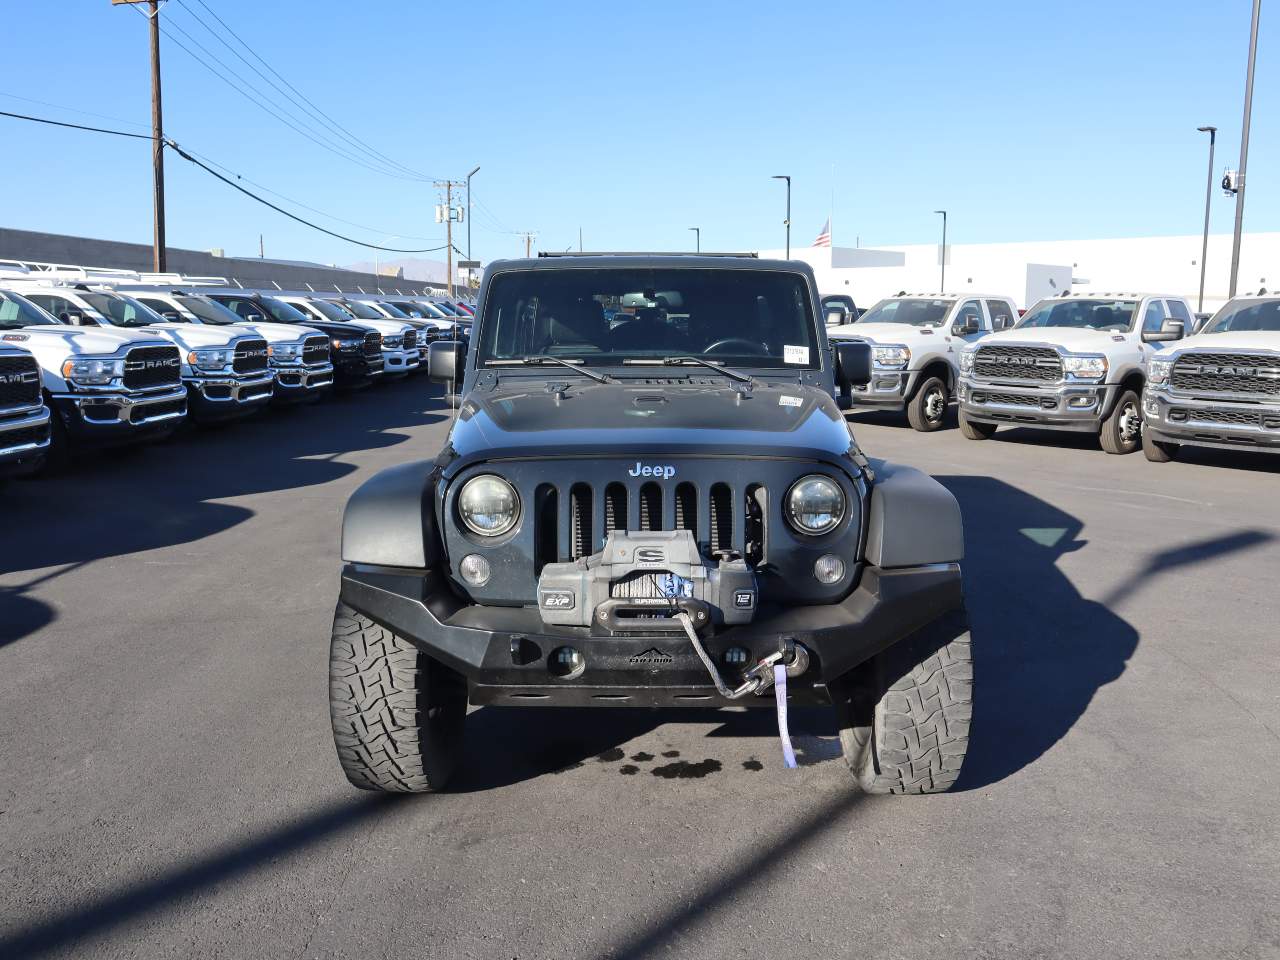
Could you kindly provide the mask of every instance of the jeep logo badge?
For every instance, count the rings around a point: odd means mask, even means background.
[[[659,477],[663,479],[669,479],[674,477],[676,471],[674,466],[668,465],[645,465],[640,462],[636,462],[635,466],[627,472],[629,475],[635,477]]]

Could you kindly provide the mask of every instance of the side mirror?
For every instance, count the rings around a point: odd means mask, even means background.
[[[464,378],[466,353],[466,345],[457,341],[437,341],[429,344],[428,365],[428,373],[430,381],[441,383],[459,383]]]
[[[66,323],[79,326],[90,326],[97,325],[96,322],[89,319],[83,313],[71,311],[60,314],[60,319]]]
[[[182,322],[182,316],[176,311],[163,311],[161,315],[166,321],[173,322]]]
[[[1184,335],[1184,325],[1181,321],[1166,320],[1159,331],[1142,332],[1142,342],[1167,342],[1182,339]]]
[[[838,384],[842,389],[854,386],[865,386],[870,383],[872,376],[872,349],[869,343],[858,341],[839,341],[834,344],[836,363],[836,376]]]
[[[952,326],[952,331],[953,335],[961,336],[974,334],[980,332],[981,328],[980,324],[977,318],[972,316],[967,316]]]
[[[842,307],[829,307],[826,312],[826,323],[828,326],[835,325],[841,325],[848,322],[848,311]]]
[[[265,322],[265,318],[259,314],[250,314],[245,318],[246,322]]]

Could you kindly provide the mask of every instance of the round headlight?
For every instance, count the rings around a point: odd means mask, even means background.
[[[519,500],[513,487],[502,478],[492,475],[481,475],[468,480],[463,486],[458,498],[458,508],[461,519],[468,529],[481,536],[499,536],[511,530],[519,518]]]
[[[825,476],[813,475],[802,478],[791,487],[786,500],[786,511],[789,522],[799,532],[811,535],[826,533],[838,526],[845,514],[845,496],[839,485],[833,480]]]

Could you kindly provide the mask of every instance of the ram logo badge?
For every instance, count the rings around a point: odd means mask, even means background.
[[[630,476],[637,477],[659,477],[663,479],[669,479],[674,477],[676,471],[674,466],[668,465],[645,465],[640,462],[636,462],[635,466],[628,472]]]

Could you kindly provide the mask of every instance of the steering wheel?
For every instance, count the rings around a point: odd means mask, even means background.
[[[701,351],[704,355],[721,352],[743,353],[755,356],[768,356],[768,350],[763,344],[742,338],[725,338],[710,344]]]

